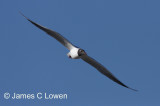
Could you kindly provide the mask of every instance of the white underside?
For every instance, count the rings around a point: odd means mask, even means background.
[[[81,57],[78,55],[78,52],[79,48],[72,48],[68,54],[66,55],[69,57],[73,59],[77,59]]]

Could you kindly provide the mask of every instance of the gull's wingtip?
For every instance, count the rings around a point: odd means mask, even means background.
[[[25,16],[20,10],[19,13],[28,20],[31,20]]]
[[[138,90],[128,87],[130,89],[134,91],[138,92]]]

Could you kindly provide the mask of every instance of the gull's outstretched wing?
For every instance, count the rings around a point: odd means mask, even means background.
[[[108,71],[110,70],[108,70],[102,65],[92,58],[87,55],[84,55],[80,58],[82,59],[86,62],[93,66],[94,67],[100,72],[115,82],[127,88],[131,89],[135,91],[138,91],[127,86],[120,81],[110,72]]]
[[[54,31],[44,27],[34,22],[25,16],[21,13],[19,13],[27,19],[27,20],[40,29],[44,31],[48,34],[53,37],[57,40],[68,49],[70,50],[76,46],[72,45],[73,44],[68,41],[68,40],[58,33]]]

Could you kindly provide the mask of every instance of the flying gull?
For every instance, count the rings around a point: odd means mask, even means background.
[[[124,87],[128,88],[135,91],[138,91],[127,86],[116,78],[110,71],[101,64],[91,57],[87,55],[87,53],[82,49],[75,46],[60,34],[43,26],[36,23],[31,20],[25,16],[21,13],[19,13],[23,16],[30,22],[37,27],[45,32],[49,35],[56,39],[57,40],[69,50],[69,53],[67,55],[69,58],[74,59],[81,59],[83,60],[95,68],[104,75],[111,79],[113,81],[119,84]]]

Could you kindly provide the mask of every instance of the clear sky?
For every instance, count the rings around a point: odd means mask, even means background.
[[[0,105],[5,106],[85,106],[160,106],[160,43],[160,0],[1,0],[0,5],[0,85]],[[79,47],[83,48],[87,53],[105,66],[119,79],[128,86],[139,90],[138,93],[118,85],[97,71],[96,69],[79,59],[75,60],[69,59],[66,55],[69,51],[58,42],[34,26],[18,13],[22,12],[28,17],[34,21],[46,27],[54,30],[60,33],[74,44]],[[7,100],[3,98],[5,91],[13,95],[13,93],[22,94],[35,94],[39,92],[50,94],[67,94],[67,100],[41,100],[35,99],[31,100],[25,99],[15,100],[9,99]]]

